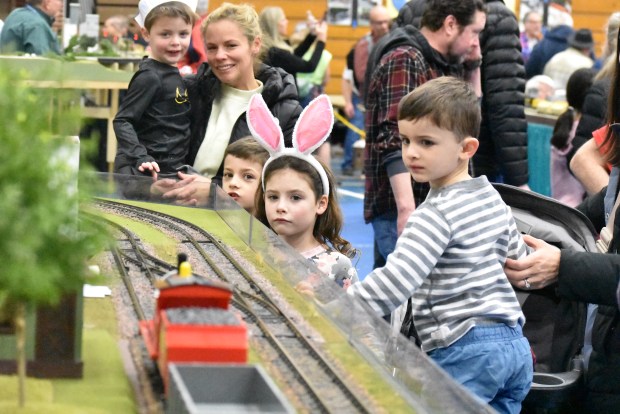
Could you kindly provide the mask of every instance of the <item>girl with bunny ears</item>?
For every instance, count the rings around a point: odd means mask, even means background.
[[[276,119],[272,116],[260,95],[254,95],[250,101],[247,113],[248,124],[252,134],[270,154],[262,172],[262,184],[259,188],[256,197],[255,216],[268,226],[303,256],[312,261],[325,273],[342,287],[346,288],[359,279],[349,257],[355,254],[349,242],[340,236],[343,221],[342,214],[335,195],[334,177],[330,170],[310,154],[329,137],[333,123],[333,111],[328,97],[324,94],[318,97],[305,108],[295,126],[292,139],[293,148],[285,148],[282,132]]]

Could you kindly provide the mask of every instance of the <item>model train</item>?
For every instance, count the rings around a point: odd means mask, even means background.
[[[164,277],[158,285],[159,293],[153,320],[140,321],[140,330],[150,357],[157,363],[167,394],[169,385],[168,363],[236,363],[243,364],[247,363],[248,347],[248,338],[247,327],[240,315],[230,309],[230,303],[233,293],[229,284],[192,275],[190,264],[186,261],[179,264],[178,270]]]

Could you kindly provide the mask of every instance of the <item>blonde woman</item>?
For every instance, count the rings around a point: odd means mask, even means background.
[[[264,62],[270,66],[279,67],[296,77],[298,73],[310,73],[315,71],[321,59],[325,46],[327,35],[327,24],[323,21],[317,22],[310,24],[312,26],[311,30],[304,40],[294,50],[286,40],[288,25],[288,21],[281,7],[265,7],[260,14],[260,26],[263,33],[263,44]],[[302,57],[309,49],[314,43],[314,50],[309,60],[305,61]]]
[[[204,205],[208,198],[211,181],[221,185],[225,150],[229,144],[250,134],[245,113],[250,97],[255,94],[261,94],[272,114],[278,119],[284,135],[286,145],[290,147],[293,128],[301,112],[293,77],[280,69],[264,65],[260,60],[262,37],[257,13],[251,5],[223,3],[220,7],[212,11],[202,24],[202,31],[208,63],[203,64],[196,75],[185,78],[189,101],[191,102],[190,120],[191,124],[190,146],[187,163],[192,166],[200,175],[179,174],[180,181],[171,180],[158,182],[159,190],[164,193],[164,197],[174,199],[179,204]]]

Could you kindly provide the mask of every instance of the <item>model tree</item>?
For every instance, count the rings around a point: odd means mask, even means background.
[[[17,339],[17,357],[19,392],[19,405],[23,407],[25,399],[24,389],[26,368],[25,345],[25,310],[36,306],[56,304],[63,295],[82,288],[87,259],[103,247],[106,236],[87,227],[94,225],[85,220],[79,220],[78,208],[88,199],[82,192],[84,185],[77,191],[77,172],[65,158],[72,148],[67,136],[75,135],[79,127],[79,118],[72,100],[59,90],[31,88],[0,63],[0,231],[0,308],[5,317],[12,319]]]

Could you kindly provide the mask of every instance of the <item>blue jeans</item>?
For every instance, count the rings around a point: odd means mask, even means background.
[[[343,161],[341,167],[343,169],[353,167],[353,144],[360,138],[359,134],[348,128],[345,137],[343,147]],[[359,96],[354,93],[352,95],[352,102],[354,109],[354,116],[349,120],[353,125],[362,130],[364,130],[364,113],[357,108],[360,101]]]
[[[437,349],[430,352],[429,356],[457,381],[500,413],[513,413],[518,414],[521,410],[521,403],[529,392],[533,377],[533,363],[529,342],[522,334],[522,328],[518,325],[514,328],[501,323],[490,325],[476,326],[449,347]]]
[[[374,217],[371,222],[374,233],[374,262],[373,269],[379,268],[384,266],[388,255],[394,251],[396,243],[398,237],[397,232],[397,213],[387,213]]]

